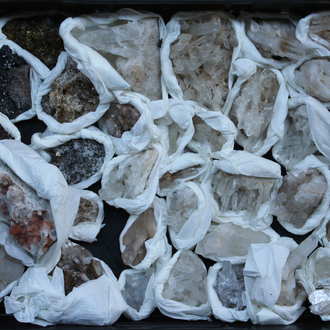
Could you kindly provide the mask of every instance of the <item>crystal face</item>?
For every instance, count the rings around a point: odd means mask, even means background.
[[[96,202],[92,200],[88,200],[84,198],[80,198],[80,202],[78,212],[73,224],[74,226],[79,224],[80,223],[88,222],[92,223],[96,222],[99,210]]]
[[[97,141],[89,139],[83,139],[73,139],[56,147],[45,150],[51,157],[50,163],[58,167],[69,184],[72,185],[86,180],[96,173],[100,171],[103,165],[105,157],[105,150],[103,144],[97,142]]]
[[[289,173],[284,177],[283,183],[279,190],[277,198],[278,207],[275,214],[280,222],[287,222],[292,224],[296,228],[302,228],[308,219],[321,203],[327,188],[327,184],[324,176],[316,169],[308,169],[296,175]]]
[[[195,253],[202,255],[202,256],[216,261],[222,259],[238,256],[247,256],[249,248],[251,244],[262,243],[270,243],[270,237],[260,231],[254,231],[249,228],[245,228],[229,223],[223,223],[210,230],[200,242],[196,245]]]
[[[280,179],[259,178],[250,176],[236,175],[226,173],[222,171],[218,171],[213,179],[211,191],[213,192],[215,198],[219,205],[220,212],[223,213],[227,211],[233,211],[237,213],[241,211],[247,211],[251,220],[256,216],[262,204],[270,200],[271,194],[275,188],[275,184]]]
[[[327,48],[329,51],[330,49],[330,28],[329,30],[330,22],[330,15],[316,15],[310,19],[310,26],[308,31],[308,35],[312,40],[316,42],[320,45]]]
[[[198,307],[207,302],[207,296],[205,284],[207,273],[203,264],[199,257],[189,250],[182,250],[182,252],[172,269],[167,280],[164,285],[162,296],[166,299],[173,300],[194,307]]]
[[[243,291],[245,291],[245,288],[243,272],[244,265],[232,265],[229,261],[225,260],[223,263],[222,267],[218,270],[216,283],[215,283],[214,287],[223,306],[227,308],[231,308],[237,310],[242,310],[246,308],[242,298]]]
[[[47,114],[51,115],[60,123],[71,123],[76,119],[90,112],[95,111],[99,104],[99,95],[96,90],[90,79],[77,69],[77,64],[69,57],[64,71],[51,85],[52,88],[49,94],[43,96],[41,103],[43,109]]]
[[[131,130],[140,117],[141,115],[139,111],[136,108],[129,104],[125,104],[111,103],[110,107],[107,111],[102,118],[102,123],[103,121],[105,127],[108,134],[117,138],[120,138],[124,132]]]
[[[305,54],[300,43],[295,36],[295,25],[287,19],[262,19],[254,18],[256,19],[251,19],[246,22],[245,27],[246,34],[251,41],[256,47],[262,56],[266,58],[298,60]]]
[[[63,270],[65,286],[65,294],[68,295],[74,288],[79,286],[84,283],[98,278],[103,275],[103,269],[101,263],[93,258],[92,254],[86,249],[78,245],[76,245],[70,242],[63,244],[61,257],[57,265],[57,266]]]
[[[82,43],[94,49],[104,56],[123,78],[130,84],[133,91],[146,96],[151,100],[161,99],[160,56],[158,18],[142,18],[144,19],[127,21],[123,20],[117,20],[109,24],[103,24],[100,28],[93,26],[83,31],[72,31],[73,36],[77,38]]]
[[[5,44],[0,50],[0,111],[10,119],[15,119],[16,117],[30,109],[32,105],[31,94],[30,80],[29,76],[30,72],[30,67],[23,58],[13,53],[11,49]]]
[[[4,25],[2,32],[11,40],[12,40],[23,48],[31,53],[42,61],[47,67],[51,69],[55,67],[58,57],[63,50],[64,52],[64,47],[63,42],[59,34],[59,28],[61,23],[65,17],[60,15],[41,15],[28,18],[20,18],[11,20]]]
[[[315,59],[304,62],[299,68],[295,69],[295,80],[298,85],[302,87],[307,94],[311,96],[316,98],[321,101],[328,102],[330,101],[330,61],[327,59]]]
[[[146,255],[147,251],[145,246],[145,242],[150,239],[153,238],[157,230],[157,222],[152,208],[149,208],[138,217],[126,232],[123,237],[123,245],[125,245],[125,249],[122,255],[122,260],[125,265],[131,265],[135,266],[142,262],[142,261]]]
[[[232,120],[239,130],[239,134],[243,135],[246,139],[243,143],[244,150],[251,152],[255,152],[256,145],[260,139],[265,139],[267,135],[267,130],[274,113],[273,110],[279,88],[279,86],[276,75],[270,70],[258,67],[255,74],[242,84],[240,91],[233,103],[232,108],[229,114],[229,118]]]
[[[141,307],[143,304],[145,297],[146,290],[153,272],[151,268],[147,270],[142,272],[132,273],[126,273],[126,280],[125,285],[121,292],[127,304],[139,312]]]
[[[28,190],[25,186],[20,186],[15,183],[11,172],[1,171],[0,176],[0,207],[3,214],[7,216],[10,221],[11,227],[9,232],[17,242],[24,249],[31,254],[35,263],[39,259],[56,239],[56,233],[55,226],[50,209],[49,202],[38,197],[34,191]]]
[[[170,58],[172,62],[175,75],[182,90],[184,100],[193,100],[212,110],[220,110],[226,99],[228,92],[228,74],[231,63],[233,50],[238,44],[236,36],[231,23],[228,19],[215,15],[203,15],[193,19],[180,20],[181,29],[181,33],[176,41],[171,45],[170,52]]]

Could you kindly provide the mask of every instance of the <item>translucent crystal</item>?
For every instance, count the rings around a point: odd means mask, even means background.
[[[255,18],[247,21],[245,26],[246,34],[251,41],[256,47],[262,56],[266,58],[275,58],[279,57],[283,59],[287,58],[288,59],[299,60],[304,54],[302,46],[295,36],[295,25],[287,19],[261,19]]]
[[[176,41],[171,45],[170,54],[175,75],[183,92],[183,98],[186,100],[195,100],[204,106],[213,110],[219,110],[223,105],[228,93],[228,75],[232,57],[233,50],[238,44],[234,30],[230,21],[214,14],[206,14],[193,19],[181,20],[181,33]]]
[[[135,266],[139,264],[143,260],[146,255],[147,251],[145,245],[145,241],[153,238],[157,230],[157,222],[152,208],[149,208],[138,217],[126,232],[123,237],[123,245],[125,246],[125,250],[122,254],[122,260],[125,265],[131,265]]]
[[[89,112],[95,111],[100,102],[99,95],[96,90],[90,79],[77,69],[77,64],[69,57],[64,71],[51,85],[52,88],[49,94],[43,96],[41,104],[45,112],[52,116],[60,123],[69,123]]]
[[[216,283],[215,283],[214,287],[223,306],[227,308],[231,308],[237,310],[242,310],[246,307],[242,299],[242,295],[245,288],[243,270],[244,265],[232,265],[229,261],[225,260],[221,269],[218,270]]]
[[[84,248],[79,245],[76,245],[68,241],[63,245],[61,257],[57,265],[57,266],[63,270],[65,285],[65,292],[67,296],[74,288],[79,286],[84,283],[98,278],[103,275],[103,269],[101,263],[93,258],[92,254],[88,250]]]
[[[247,81],[242,84],[240,91],[233,103],[229,116],[239,130],[239,134],[245,137],[243,144],[244,150],[251,152],[255,152],[256,145],[260,140],[264,140],[267,135],[267,130],[274,113],[273,109],[279,88],[279,86],[276,75],[270,70],[258,67],[255,73]]]
[[[19,279],[23,275],[25,268],[25,266],[18,260],[12,257],[7,254],[4,247],[0,245],[0,292],[6,288],[8,284]]]
[[[102,121],[102,125],[105,129],[108,134],[115,137],[120,138],[124,132],[131,130],[140,117],[141,115],[139,111],[136,108],[129,104],[125,104],[111,103],[110,107],[104,115],[101,120]]]
[[[248,218],[252,220],[257,214],[262,204],[268,201],[272,202],[270,197],[272,192],[273,192],[279,179],[260,178],[256,177],[239,175],[234,175],[220,171],[216,173],[213,179],[212,186],[212,190],[214,197],[218,202],[221,214],[227,211],[233,211],[237,213],[241,211],[247,211],[249,214]]]
[[[195,253],[207,258],[218,261],[218,260],[237,256],[247,256],[249,248],[251,244],[262,243],[269,243],[271,239],[267,235],[260,231],[254,231],[249,228],[245,228],[229,223],[223,223],[210,230],[200,242],[196,245]]]
[[[321,101],[328,102],[330,101],[330,61],[327,59],[312,59],[314,60],[309,60],[303,63],[300,67],[295,70],[295,79],[296,83],[302,87],[307,94],[311,96],[316,98]]]
[[[84,139],[81,138],[77,139],[73,139],[54,148],[46,149],[47,152],[51,157],[50,163],[58,167],[69,184],[72,185],[86,180],[96,173],[100,171],[104,163],[105,153],[104,145],[92,139]]]
[[[316,169],[311,168],[296,175],[289,173],[284,177],[283,183],[279,190],[277,198],[278,207],[275,214],[280,222],[289,222],[296,228],[302,228],[306,222],[320,204],[321,203],[328,185],[323,175]]]
[[[207,273],[203,264],[196,254],[188,250],[183,250],[177,261],[173,267],[167,280],[164,285],[162,296],[166,299],[173,300],[194,307],[198,307],[207,302],[207,296],[205,284]]]
[[[195,132],[192,139],[198,141],[201,145],[203,147],[208,146],[210,147],[212,152],[220,151],[226,141],[226,140],[219,131],[215,130],[203,121],[200,117],[194,115],[193,119],[193,123],[195,128]]]
[[[49,201],[47,201],[38,196],[34,191],[20,180],[16,176],[11,170],[4,170],[0,169],[0,208],[3,214],[10,219],[11,227],[9,232],[17,242],[24,249],[31,254],[35,263],[39,259],[56,239],[56,233],[54,221],[50,209]],[[19,185],[14,182],[23,183]]]
[[[179,232],[182,227],[189,218],[194,211],[198,209],[198,198],[195,193],[190,187],[186,186],[181,186],[171,190],[167,195],[167,200],[166,221],[169,226],[173,227],[176,232]]]
[[[150,278],[153,272],[150,268],[145,271],[133,273],[126,273],[126,280],[125,285],[121,292],[127,304],[139,312],[141,307],[143,304],[145,297],[146,290],[149,283]]]
[[[110,24],[99,27],[94,26],[86,29],[84,32],[78,31],[73,31],[73,35],[82,43],[94,49],[104,56],[118,72],[131,86],[133,91],[140,93],[152,100],[161,99],[160,70],[160,57],[158,20],[155,18],[143,18],[145,19],[128,21],[118,20]]]
[[[330,28],[329,30],[330,22],[330,15],[329,14],[325,15],[316,15],[310,19],[310,26],[308,31],[308,35],[311,39],[329,50],[330,50]]]
[[[105,200],[111,200],[115,198],[126,198],[133,199],[142,193],[147,187],[150,174],[154,166],[158,156],[158,151],[155,149],[148,149],[146,150],[132,155],[119,164],[113,169],[108,181],[100,191],[101,198]]]
[[[96,202],[92,200],[88,200],[84,198],[80,198],[80,202],[78,212],[74,221],[74,225],[76,225],[80,223],[89,222],[91,223],[96,222],[96,219],[99,211],[98,206]]]

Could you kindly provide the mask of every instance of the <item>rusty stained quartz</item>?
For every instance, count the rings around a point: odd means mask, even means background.
[[[109,135],[113,136],[119,139],[125,131],[130,131],[141,116],[140,112],[133,106],[129,104],[125,104],[111,103],[109,108],[102,118],[102,121]]]
[[[55,66],[59,55],[64,49],[63,42],[59,34],[59,29],[60,25],[65,18],[63,15],[43,15],[27,18],[22,18],[14,19],[6,23],[2,30],[2,31],[7,37],[9,39],[13,41],[24,49],[31,53],[43,62],[49,69],[53,69]]]
[[[138,217],[123,236],[123,245],[125,245],[125,249],[122,255],[122,260],[125,265],[131,265],[135,266],[139,264],[143,260],[146,255],[147,251],[145,246],[145,242],[150,239],[153,238],[157,230],[157,222],[154,215],[154,210],[151,208],[149,208]]]
[[[57,265],[57,266],[63,270],[65,286],[65,294],[68,295],[74,288],[79,286],[89,281],[97,279],[103,275],[103,269],[100,261],[94,259],[92,254],[86,249],[79,245],[72,243],[68,241],[63,245],[61,257]]]
[[[0,140],[9,139],[14,139],[13,136],[12,136],[5,130],[1,124],[0,125]]]
[[[103,144],[99,143],[95,140],[78,138],[80,139],[73,139],[56,147],[45,150],[51,157],[50,163],[58,167],[70,186],[86,180],[101,170],[105,157],[105,150]]]
[[[14,119],[22,113],[30,109],[32,104],[31,97],[31,90],[29,77],[30,67],[23,58],[13,53],[11,49],[5,44],[0,50],[0,111],[10,119]]]
[[[77,67],[77,64],[69,57],[64,72],[52,83],[51,88],[52,88],[49,94],[43,96],[41,103],[43,110],[48,114],[52,116],[60,123],[71,123],[76,119],[90,112],[95,111],[100,102],[98,93],[89,78],[84,75]]]
[[[79,224],[80,223],[88,222],[95,223],[98,213],[98,207],[97,203],[91,200],[88,200],[84,198],[81,198],[77,215],[74,221],[74,226]]]
[[[0,210],[10,219],[11,227],[9,232],[20,246],[32,255],[34,262],[37,262],[38,260],[56,239],[56,234],[55,225],[51,214],[48,210],[44,209],[39,201],[32,200],[33,196],[31,192],[25,191],[18,185],[16,184],[8,173],[4,171],[0,173]],[[35,193],[33,194],[38,198]]]

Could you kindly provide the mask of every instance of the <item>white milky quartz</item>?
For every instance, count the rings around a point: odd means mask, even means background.
[[[205,284],[207,272],[203,263],[198,256],[189,250],[182,250],[182,252],[172,269],[168,278],[164,285],[162,293],[163,298],[180,302],[193,307],[198,307],[207,302],[207,296]]]
[[[330,61],[327,59],[313,59],[303,63],[300,67],[295,70],[295,80],[297,85],[301,86],[306,93],[307,94],[321,101],[328,102],[330,101]]]
[[[229,114],[229,117],[234,123],[239,130],[238,137],[243,136],[240,141],[246,151],[253,152],[258,151],[256,145],[260,140],[264,140],[267,136],[267,130],[274,114],[273,110],[279,88],[279,84],[275,73],[268,69],[257,67],[256,72],[245,82],[242,85],[239,93],[235,99]]]
[[[302,228],[306,222],[321,203],[327,188],[327,183],[324,176],[316,169],[308,169],[296,175],[289,172],[284,178],[283,183],[279,190],[277,198],[278,207],[275,213],[279,222],[289,222],[296,228]]]
[[[25,268],[25,266],[18,260],[14,258],[13,258],[7,254],[4,247],[0,245],[0,292],[4,290],[10,283],[19,279],[23,275]]]
[[[180,20],[181,28],[181,33],[176,41],[171,45],[170,54],[175,75],[182,90],[184,100],[195,100],[207,108],[214,110],[219,110],[223,105],[228,93],[228,75],[232,57],[233,49],[238,45],[236,36],[230,21],[215,14],[207,14],[192,19]]]
[[[255,218],[262,204],[268,201],[272,203],[271,196],[272,192],[276,189],[277,183],[279,179],[263,178],[248,176],[230,174],[219,170],[214,176],[211,190],[215,199],[218,203],[220,213],[224,213],[228,211],[233,211],[237,213],[241,211],[247,211],[248,215],[244,216],[251,220]]]
[[[244,228],[231,223],[223,223],[211,229],[200,242],[196,245],[195,253],[207,258],[217,261],[223,260],[231,257],[246,256],[248,253],[249,248],[251,244],[262,243],[268,243],[272,240],[270,237],[261,231],[254,231],[249,228]]]
[[[105,200],[111,200],[115,198],[124,198],[133,199],[142,193],[147,186],[150,174],[158,156],[158,151],[155,149],[149,149],[132,155],[117,165],[112,171],[108,177],[108,180],[106,184],[106,188],[102,188],[100,191],[100,197]]]
[[[316,15],[311,18],[308,33],[309,38],[314,41],[330,50],[330,17],[329,13],[324,15]]]
[[[198,116],[194,116],[193,118],[193,122],[195,130],[192,140],[194,141],[194,140],[200,143],[202,148],[204,148],[209,145],[211,152],[215,152],[220,151],[227,140],[222,136],[221,132],[218,131],[209,126],[209,125],[199,117]]]
[[[148,270],[134,273],[126,273],[126,280],[125,285],[121,292],[127,304],[131,307],[138,311],[139,311],[144,301],[147,288],[150,278],[153,273],[152,269],[149,268]]]
[[[173,189],[167,194],[166,206],[167,205],[166,217],[166,221],[168,225],[174,228],[175,232],[179,232],[182,227],[186,222],[194,211],[198,209],[198,198],[193,190],[187,186],[184,185]]]
[[[302,46],[295,36],[295,25],[287,19],[262,19],[254,18],[256,19],[251,19],[246,22],[245,27],[246,34],[251,41],[256,47],[260,53],[265,58],[273,58],[275,59],[280,58],[298,61],[304,54]]]
[[[280,150],[278,148],[277,151],[278,157],[276,157],[278,162],[282,163],[286,168],[292,168],[296,164],[303,160],[306,156],[313,154],[318,150],[312,138],[308,118],[307,110],[305,104],[303,104],[293,109],[289,109],[288,114],[285,125],[286,125],[284,138],[279,142]]]
[[[160,39],[157,18],[145,18],[140,20],[117,20],[110,24],[100,26],[87,28],[84,32],[73,31],[73,35],[82,43],[94,49],[104,56],[117,71],[131,86],[133,91],[143,94],[152,100],[161,99],[160,70],[160,52],[159,43]]]

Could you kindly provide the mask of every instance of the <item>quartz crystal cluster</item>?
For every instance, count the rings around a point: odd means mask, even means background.
[[[234,29],[230,20],[219,16],[215,14],[203,15],[199,17],[180,21],[181,32],[176,41],[171,45],[170,54],[175,75],[182,90],[184,100],[195,100],[204,106],[213,110],[220,110],[226,99],[229,87],[228,82],[228,76],[232,58],[233,50],[238,44]]]
[[[96,219],[99,211],[97,203],[95,201],[86,199],[81,197],[78,212],[73,225],[77,225],[80,223],[90,222],[91,223],[96,222]]]
[[[329,13],[324,15],[321,15],[315,16],[311,18],[308,33],[309,38],[314,41],[330,50],[330,33],[329,29],[330,17]]]

